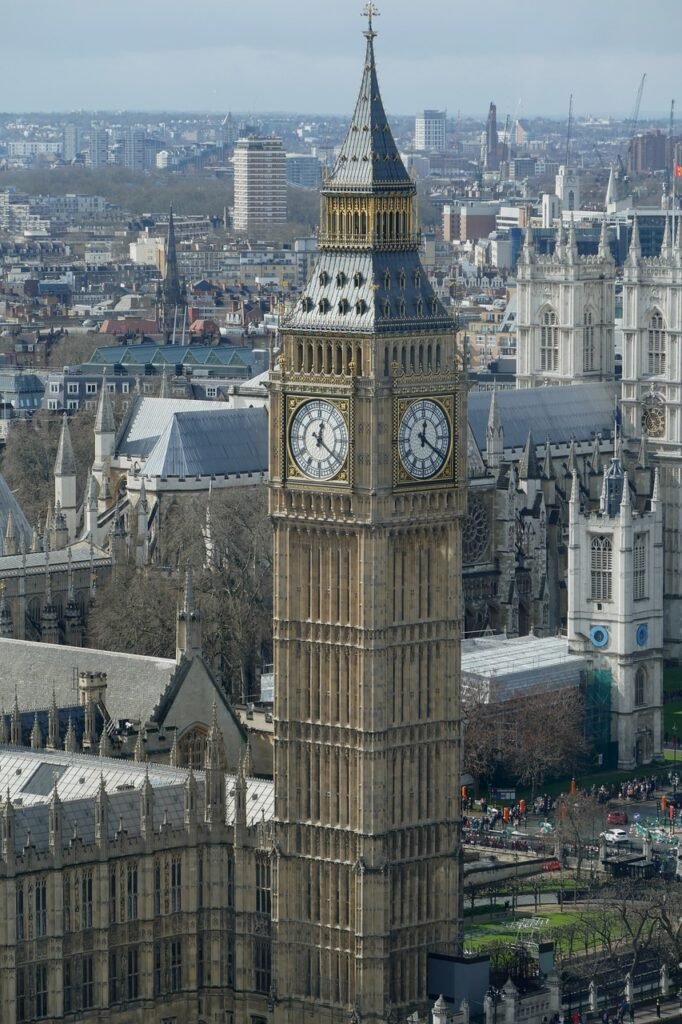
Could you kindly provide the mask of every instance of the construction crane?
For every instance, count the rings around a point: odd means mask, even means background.
[[[636,97],[635,105],[631,119],[630,126],[630,136],[628,148],[628,169],[631,173],[634,171],[633,160],[633,154],[634,142],[639,116],[644,87],[647,75],[646,73],[643,73]]]
[[[569,110],[568,117],[566,141],[565,164],[567,171],[569,167],[570,145],[572,131],[573,111],[573,94],[571,94],[569,101]]]
[[[671,103],[669,121],[668,146],[667,173],[667,187],[668,195],[672,194],[673,178],[673,165],[675,164],[673,139],[674,137],[674,115],[675,101],[673,97]]]

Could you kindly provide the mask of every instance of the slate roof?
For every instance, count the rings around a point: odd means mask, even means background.
[[[77,682],[78,671],[107,672],[106,707],[114,720],[139,718],[147,721],[166,689],[176,668],[176,660],[149,657],[117,652],[0,638],[0,707],[8,712],[14,704],[15,692],[19,695],[22,710],[38,708],[45,709],[51,704],[53,688],[58,706],[69,706],[78,700]]]
[[[602,382],[514,390],[484,391],[470,391],[468,398],[468,421],[480,451],[485,450],[488,416],[493,393],[503,433],[504,449],[515,448],[523,449],[530,431],[540,445],[548,438],[552,444],[568,444],[573,437],[577,441],[591,441],[598,432],[606,439],[611,436],[614,424],[614,403],[619,391],[616,383]]]
[[[414,190],[414,184],[402,162],[384,111],[376,72],[373,43],[373,32],[367,34],[366,57],[360,89],[354,113],[331,176],[325,183],[323,191],[335,191],[340,188],[379,191],[383,188],[394,190],[397,185],[405,185]]]
[[[0,788],[4,798],[9,789],[15,812],[15,851],[20,855],[29,840],[38,852],[48,850],[49,804],[55,778],[61,806],[63,846],[68,847],[75,836],[88,846],[95,842],[95,798],[103,776],[108,799],[108,839],[114,840],[121,825],[131,838],[140,835],[140,790],[147,777],[153,789],[153,828],[158,829],[165,819],[171,829],[184,829],[184,786],[188,773],[184,770],[152,763],[144,764],[63,752],[33,751],[3,746],[0,750]],[[270,820],[274,813],[274,786],[271,780],[247,779],[247,825],[252,826],[262,820]],[[226,775],[226,821],[231,824],[234,819],[234,798],[235,776]],[[204,804],[204,774],[197,771],[197,816],[202,817]]]
[[[203,402],[188,399],[157,398],[137,396],[134,400],[123,426],[116,450],[116,454],[125,456],[146,458],[153,449],[162,433],[166,430],[174,415],[179,412],[210,410],[214,412],[221,410],[216,402],[207,401]]]
[[[454,322],[434,293],[415,250],[397,251],[356,251],[328,250],[321,253],[305,289],[303,297],[286,319],[284,326],[290,330],[305,330],[395,334],[400,332],[454,330]]]
[[[144,476],[148,478],[215,476],[267,473],[268,467],[268,418],[265,408],[225,409],[213,403],[212,411],[189,411],[174,414],[145,463]]]

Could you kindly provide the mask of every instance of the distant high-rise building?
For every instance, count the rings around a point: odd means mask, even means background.
[[[311,154],[299,154],[295,153],[286,155],[287,182],[302,188],[319,189],[321,181],[321,164],[319,158]]]
[[[228,113],[222,122],[216,134],[216,143],[226,149],[232,150],[238,135],[236,124],[232,114]]]
[[[63,132],[62,157],[65,162],[72,162],[76,157],[80,150],[80,130],[77,124],[70,123],[65,125]]]
[[[630,143],[627,156],[627,173],[641,173],[666,169],[668,165],[668,140],[666,135],[657,129],[635,136]]]
[[[483,166],[485,170],[499,170],[499,165],[498,136],[496,116],[496,105],[491,101],[487,121],[482,158]]]
[[[90,134],[90,141],[87,153],[87,161],[89,165],[94,168],[98,168],[108,163],[109,149],[109,137],[108,132],[104,129],[97,128],[92,130]]]
[[[145,170],[145,141],[146,135],[143,129],[130,127],[127,131],[124,138],[124,165],[131,170]]]
[[[415,118],[415,150],[419,152],[435,151],[440,152],[444,151],[446,147],[446,111],[424,110],[423,115]]]
[[[281,138],[252,136],[237,140],[234,155],[234,228],[239,231],[249,232],[256,228],[268,227],[286,222],[287,203],[286,157]]]

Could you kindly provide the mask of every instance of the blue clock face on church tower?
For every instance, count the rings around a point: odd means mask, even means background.
[[[648,624],[641,624],[637,626],[635,637],[637,645],[641,648],[646,647],[648,640]]]

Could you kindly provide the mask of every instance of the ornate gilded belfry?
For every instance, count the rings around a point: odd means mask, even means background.
[[[460,943],[459,834],[459,676],[461,621],[461,520],[465,503],[465,396],[453,322],[434,294],[419,259],[415,185],[403,165],[384,112],[375,69],[373,5],[368,4],[365,63],[356,108],[334,169],[323,185],[319,259],[300,301],[283,326],[281,355],[271,374],[271,510],[274,526],[275,592],[274,604],[276,849],[273,878],[273,1005],[277,1022],[385,1021],[427,1004],[427,954],[458,952]]]

